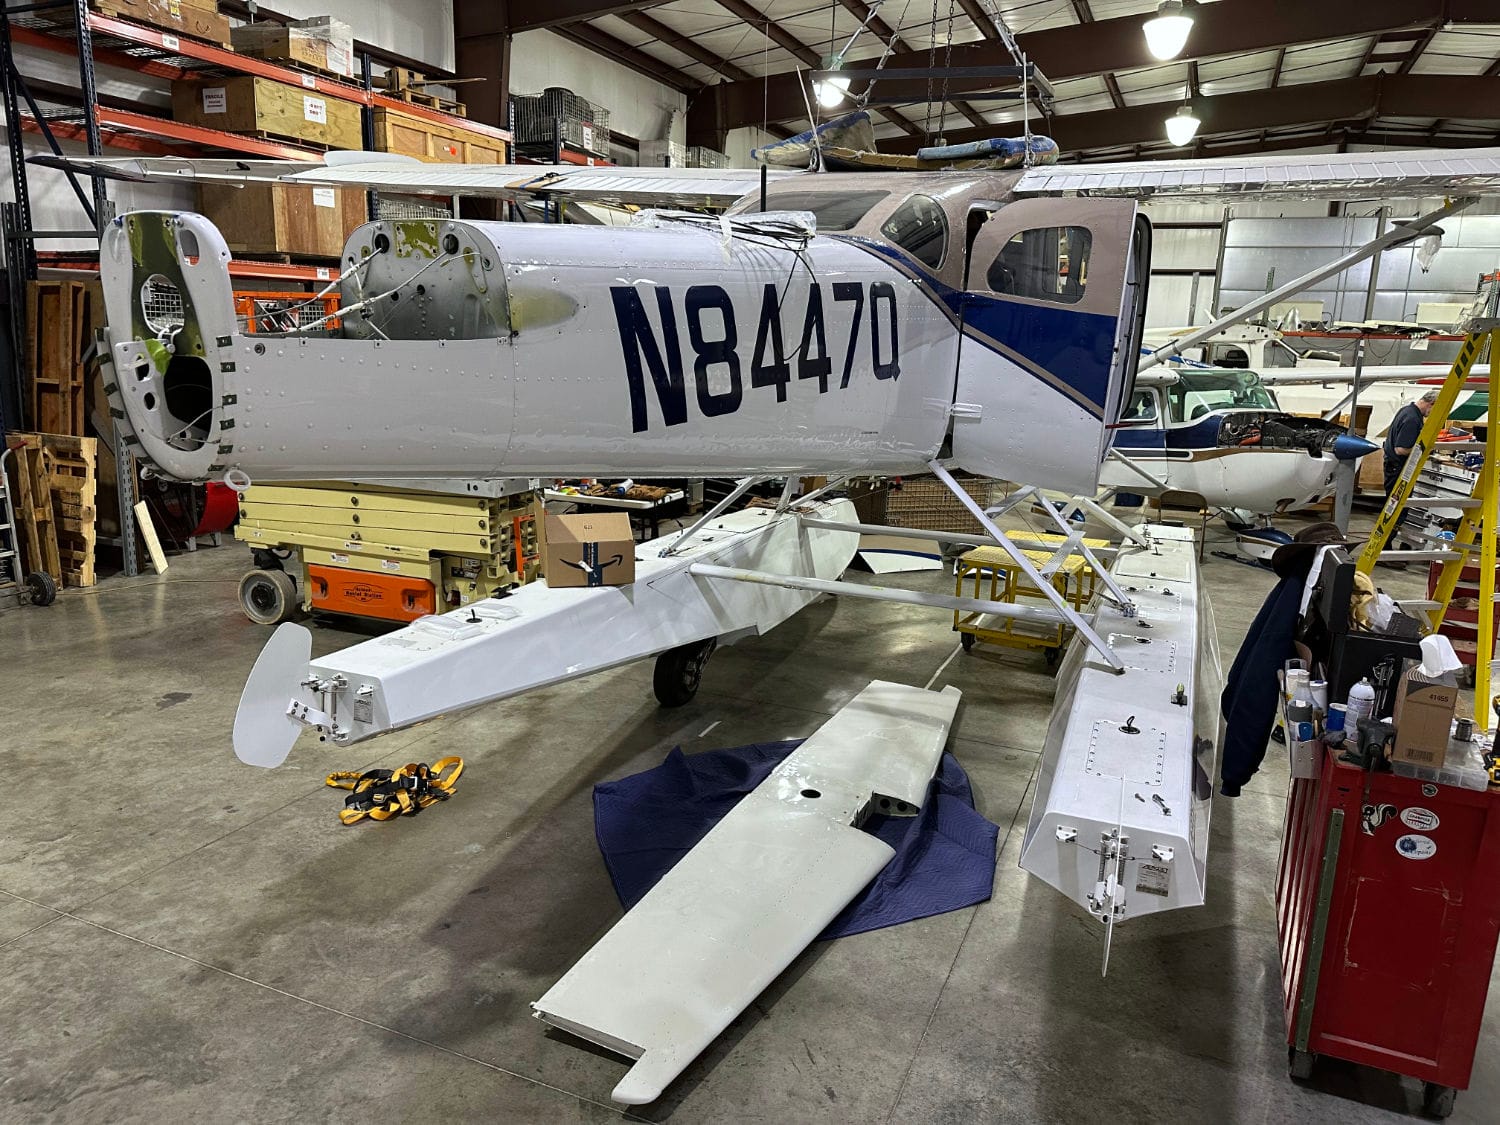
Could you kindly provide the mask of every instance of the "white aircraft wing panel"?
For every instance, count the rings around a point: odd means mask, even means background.
[[[725,817],[532,1008],[542,1020],[637,1061],[611,1095],[618,1102],[641,1105],[654,1100],[886,865],[894,854],[884,842],[852,825],[864,808],[883,799],[920,808],[941,756],[961,693],[949,686],[941,693],[875,680],[815,733]]]
[[[1013,189],[1019,195],[1110,195],[1137,198],[1188,198],[1231,195],[1243,199],[1287,197],[1345,199],[1349,198],[1500,194],[1500,147],[1468,150],[1417,150],[1401,152],[1290,155],[1145,161],[1036,167],[1025,172]]]

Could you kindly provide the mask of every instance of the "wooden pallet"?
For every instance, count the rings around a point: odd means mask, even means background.
[[[62,585],[86,587],[95,585],[97,470],[97,439],[64,435],[25,433],[12,435],[13,444],[18,442],[17,458],[23,474],[19,498],[26,511],[20,517],[28,540],[27,557],[29,569],[46,571]]]
[[[83,357],[91,345],[94,328],[102,322],[102,297],[96,283],[75,281],[31,281],[27,288],[27,419],[36,432],[83,436],[87,403],[87,380]]]
[[[407,103],[437,110],[453,116],[467,117],[467,108],[465,103],[441,97],[408,87],[398,91],[387,91],[387,95]]]

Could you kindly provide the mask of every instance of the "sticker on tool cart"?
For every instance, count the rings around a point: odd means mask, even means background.
[[[227,112],[227,102],[226,87],[205,87],[202,91],[203,114],[223,114]]]
[[[1400,812],[1400,821],[1407,827],[1417,832],[1425,833],[1434,831],[1440,824],[1440,819],[1435,813],[1428,809],[1420,807],[1409,807]]]
[[[314,187],[312,191],[313,204],[318,207],[333,208],[337,205],[336,191],[332,188],[320,188]]]
[[[314,123],[327,124],[326,101],[320,98],[303,95],[304,117],[306,121]]]
[[[1438,791],[1435,785],[1424,783],[1421,788],[1423,798],[1433,798],[1438,795]]]
[[[1170,879],[1170,870],[1168,866],[1143,862],[1138,865],[1136,888],[1137,892],[1167,897],[1169,893]]]
[[[1395,845],[1397,852],[1405,858],[1417,860],[1425,860],[1431,858],[1437,851],[1436,843],[1426,835],[1408,834],[1398,838]]]
[[[1361,819],[1361,831],[1367,835],[1374,835],[1376,830],[1396,815],[1398,811],[1395,805],[1388,803],[1377,804],[1363,804]]]

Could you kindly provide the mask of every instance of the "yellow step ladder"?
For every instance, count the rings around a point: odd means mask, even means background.
[[[1495,425],[1495,405],[1500,399],[1500,319],[1496,315],[1500,294],[1500,282],[1494,282],[1485,305],[1487,315],[1470,323],[1465,340],[1358,561],[1357,569],[1368,576],[1380,558],[1420,561],[1441,561],[1444,565],[1430,601],[1405,604],[1427,611],[1430,633],[1439,630],[1463,570],[1477,549],[1479,559],[1478,642],[1475,667],[1474,721],[1484,731],[1492,729],[1490,665],[1494,657],[1496,573],[1497,503],[1500,499],[1500,438]],[[1463,509],[1463,521],[1452,542],[1437,550],[1387,551],[1385,545],[1411,502],[1414,483],[1438,444],[1437,440],[1486,343],[1490,354],[1489,411],[1485,442],[1441,443],[1443,449],[1457,451],[1483,448],[1483,461],[1469,500],[1442,498],[1433,503]]]

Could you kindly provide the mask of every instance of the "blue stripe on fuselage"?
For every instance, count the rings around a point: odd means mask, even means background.
[[[920,282],[930,299],[946,308],[953,317],[962,319],[967,335],[976,342],[993,350],[998,345],[1041,371],[1029,372],[1041,379],[1043,372],[1095,407],[1095,414],[1102,414],[1108,395],[1118,318],[1075,310],[1063,305],[1013,302],[979,293],[958,290],[937,279],[925,266],[900,249],[872,239],[849,235],[827,235],[858,246],[887,259]]]
[[[1222,416],[1212,415],[1190,425],[1181,425],[1163,428],[1158,426],[1133,426],[1115,430],[1112,446],[1122,449],[1163,449],[1188,451],[1218,448],[1218,437],[1223,420]]]

